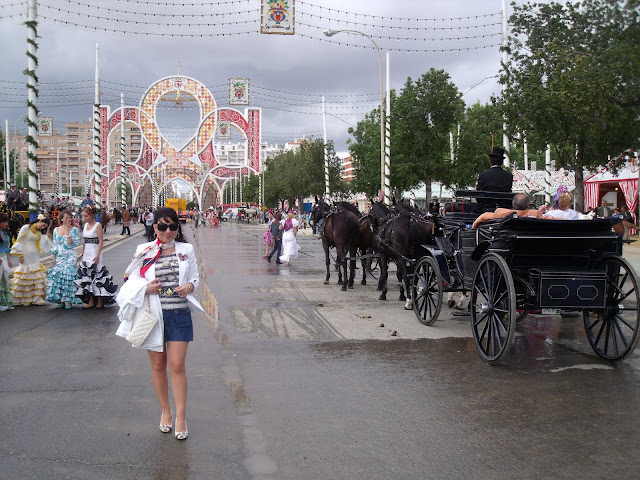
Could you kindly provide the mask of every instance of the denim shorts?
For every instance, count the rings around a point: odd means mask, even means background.
[[[190,311],[187,307],[182,309],[170,310],[163,310],[164,334],[164,341],[181,341],[188,342],[193,341],[193,326]]]

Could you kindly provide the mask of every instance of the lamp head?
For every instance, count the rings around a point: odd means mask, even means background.
[[[325,36],[330,37],[331,37],[340,32],[341,31],[337,30],[328,29],[323,32]]]

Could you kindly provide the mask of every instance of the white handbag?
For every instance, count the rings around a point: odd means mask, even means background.
[[[146,295],[147,303],[147,308],[137,317],[137,308],[134,314],[131,325],[131,330],[125,339],[130,342],[139,348],[144,342],[154,327],[158,322],[158,318],[151,313],[149,297]]]

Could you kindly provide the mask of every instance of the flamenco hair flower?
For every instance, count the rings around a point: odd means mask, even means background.
[[[45,218],[46,217],[42,214],[39,214],[37,217],[39,221],[43,221]]]

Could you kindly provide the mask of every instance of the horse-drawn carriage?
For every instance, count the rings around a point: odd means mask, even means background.
[[[28,211],[14,211],[10,209],[8,205],[3,202],[0,202],[0,212],[5,213],[9,218],[9,230],[12,238],[16,238],[19,231],[22,226],[29,221],[29,216],[30,216]]]
[[[443,301],[443,291],[469,292],[472,333],[480,355],[489,363],[496,363],[511,347],[517,321],[533,310],[547,309],[581,311],[588,341],[599,356],[609,360],[619,360],[631,353],[637,344],[640,319],[638,282],[633,268],[622,256],[622,241],[612,230],[612,221],[607,219],[563,221],[512,216],[482,223],[476,230],[471,228],[479,213],[474,207],[481,203],[500,206],[511,201],[512,194],[491,194],[487,192],[459,191],[455,193],[462,202],[436,221],[435,244],[423,246],[429,252],[414,264],[411,287],[414,312],[422,324],[431,325],[437,320]]]

